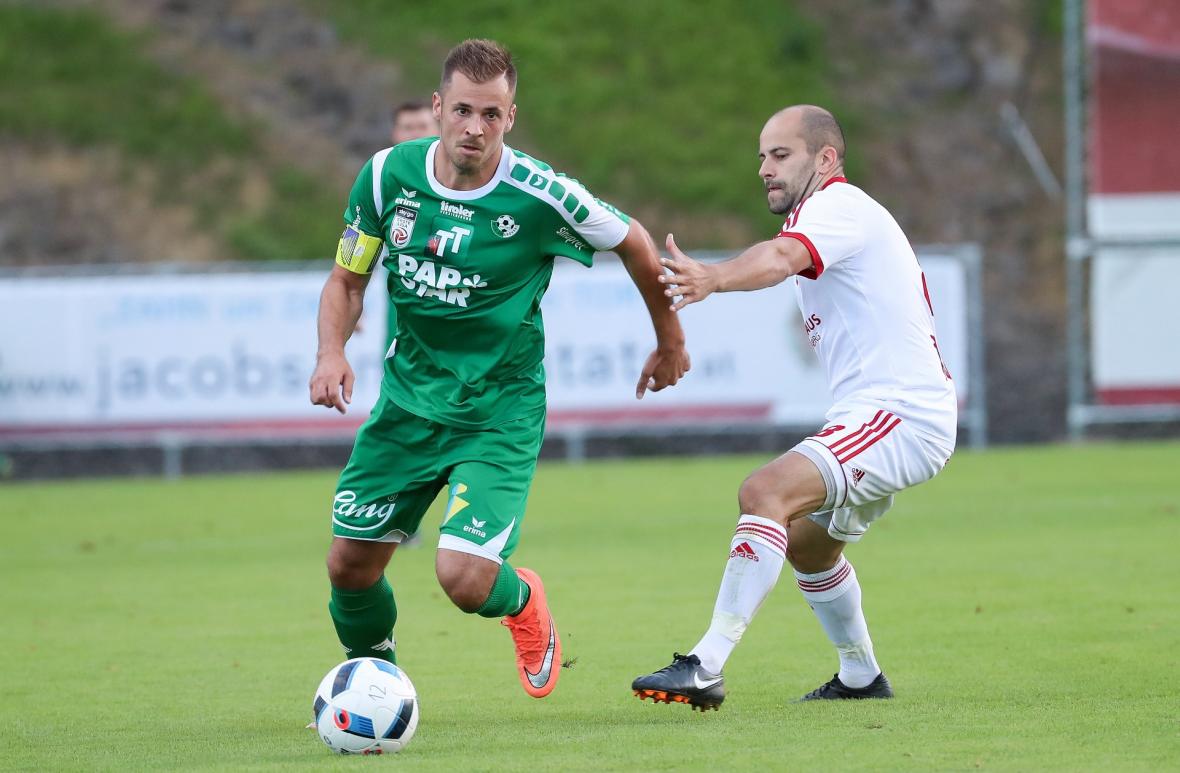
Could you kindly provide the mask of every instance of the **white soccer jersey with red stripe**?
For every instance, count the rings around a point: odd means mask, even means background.
[[[886,209],[843,177],[836,177],[798,205],[785,222],[779,236],[799,240],[811,253],[813,266],[795,278],[796,293],[808,339],[827,372],[829,385],[837,404],[862,403],[881,406],[928,431],[953,440],[957,424],[957,401],[953,384],[938,352],[932,307],[922,270],[903,231]]]

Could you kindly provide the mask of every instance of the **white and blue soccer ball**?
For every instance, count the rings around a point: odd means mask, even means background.
[[[419,719],[419,709],[416,691],[408,676],[397,666],[380,659],[363,657],[349,660],[336,666],[327,673],[316,692],[313,708],[317,733],[331,750],[340,754],[377,754],[398,752],[406,746],[414,735]]]

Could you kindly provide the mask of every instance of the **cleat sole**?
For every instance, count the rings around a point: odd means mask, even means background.
[[[703,713],[708,710],[718,710],[721,703],[694,701],[688,696],[680,694],[648,689],[633,690],[634,695],[641,700],[651,698],[654,703],[680,703],[690,705],[691,709]]]

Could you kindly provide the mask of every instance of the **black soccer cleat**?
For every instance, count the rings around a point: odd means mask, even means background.
[[[867,686],[860,688],[852,688],[845,685],[841,682],[837,674],[828,682],[800,698],[800,702],[819,700],[869,699],[874,698],[885,699],[892,698],[894,694],[887,678],[882,672]]]
[[[641,699],[650,698],[657,703],[687,703],[695,710],[718,709],[725,697],[724,678],[719,674],[711,674],[703,668],[697,655],[674,653],[673,663],[651,674],[636,678],[632,684],[633,693]]]

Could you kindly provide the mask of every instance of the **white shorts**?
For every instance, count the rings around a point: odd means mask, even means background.
[[[892,506],[894,493],[932,479],[947,463],[954,449],[954,438],[938,439],[916,429],[894,413],[882,408],[858,405],[845,408],[838,406],[830,412],[828,422],[821,431],[804,439],[791,450],[806,457],[816,465],[824,479],[827,491],[825,503],[808,518],[826,527],[832,538],[847,542],[858,542],[873,521],[885,514]]]

